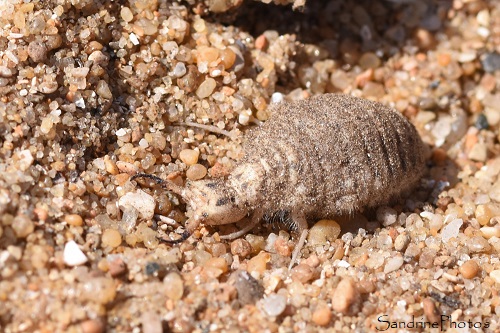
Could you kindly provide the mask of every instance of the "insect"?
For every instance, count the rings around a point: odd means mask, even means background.
[[[181,196],[189,206],[192,215],[187,222],[187,231],[193,231],[201,222],[210,225],[220,225],[238,222],[251,213],[251,222],[239,231],[220,237],[224,239],[234,239],[248,232],[258,224],[264,216],[276,213],[286,216],[302,234],[299,244],[304,242],[308,226],[307,221],[349,214],[368,208],[388,203],[416,185],[425,169],[424,145],[416,130],[410,122],[396,111],[380,103],[341,94],[323,94],[301,101],[280,103],[274,106],[271,117],[268,121],[248,134],[244,146],[244,156],[226,179],[212,179],[187,182],[184,187],[144,174],[135,175],[132,179],[143,177],[155,179],[167,189]]]

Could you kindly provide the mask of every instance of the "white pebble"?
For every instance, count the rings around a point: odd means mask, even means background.
[[[285,296],[278,294],[271,294],[262,301],[262,307],[266,314],[270,316],[277,316],[281,314],[285,310],[287,302],[287,300]]]
[[[336,263],[336,267],[345,268],[349,268],[351,266],[348,262],[344,260],[341,260]]]
[[[494,270],[490,272],[490,277],[495,280],[496,283],[500,283],[500,270]]]
[[[31,150],[26,149],[21,151],[16,154],[19,160],[19,169],[22,171],[26,171],[32,164],[34,160],[34,159],[30,151]]]
[[[249,110],[245,110],[241,112],[238,117],[238,122],[242,125],[248,125],[248,124],[250,120],[251,115],[251,111]]]
[[[130,33],[129,38],[132,43],[132,44],[136,45],[140,45],[138,44],[140,43],[138,38],[134,33]]]
[[[146,312],[143,313],[141,317],[142,327],[142,331],[145,333],[162,333],[163,331],[161,318],[157,312],[153,310]]]
[[[79,247],[75,241],[72,240],[68,242],[65,245],[63,253],[63,259],[66,265],[71,266],[78,266],[83,264],[87,262],[88,260],[86,256]]]
[[[216,87],[216,82],[215,80],[211,78],[206,78],[200,85],[196,91],[196,95],[201,99],[206,98],[211,95]]]
[[[71,76],[80,78],[85,77],[88,75],[90,68],[88,67],[78,67],[70,70],[70,72]]]
[[[397,212],[393,209],[389,207],[383,207],[385,206],[378,208],[376,213],[377,219],[380,222],[385,226],[387,226],[391,225],[395,223],[397,219]]]
[[[490,190],[489,194],[490,198],[497,202],[500,202],[500,182],[496,184],[490,189]]]
[[[116,131],[116,136],[119,137],[125,136],[127,133],[127,132],[124,128],[120,128],[120,129]]]
[[[476,59],[477,55],[475,51],[465,51],[467,52],[463,52],[458,55],[458,61],[462,63],[468,62],[472,61]]]
[[[139,141],[139,145],[140,147],[146,149],[144,148],[148,148],[149,144],[147,140],[143,138]]]
[[[403,257],[399,255],[388,259],[384,267],[384,273],[386,273],[386,274],[397,270],[402,266],[404,262]]]
[[[181,77],[185,75],[187,71],[186,68],[185,64],[182,62],[178,62],[174,68],[173,72],[174,76],[179,77]]]
[[[279,103],[283,101],[283,94],[278,92],[276,92],[272,94],[271,98],[271,102],[274,103]]]
[[[447,243],[450,239],[458,236],[460,227],[461,227],[463,223],[463,219],[455,219],[445,226],[442,230],[441,235],[443,243]]]
[[[79,98],[75,101],[75,105],[80,108],[85,108],[85,102],[83,98]]]
[[[145,192],[141,190],[137,190],[136,192],[129,192],[127,193],[119,199],[119,205],[124,207],[131,206],[135,208],[138,212],[140,217],[147,219],[152,219],[154,215],[155,201],[153,197]]]
[[[482,10],[477,14],[476,19],[479,24],[485,27],[488,27],[490,23],[490,14],[488,10],[489,9],[485,9],[483,10]]]

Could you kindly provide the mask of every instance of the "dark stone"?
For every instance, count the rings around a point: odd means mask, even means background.
[[[264,288],[259,281],[252,277],[248,272],[244,271],[237,271],[232,274],[231,278],[234,282],[234,285],[237,291],[238,295],[238,300],[241,305],[253,304],[263,297],[264,293]]]
[[[475,123],[475,127],[479,129],[480,130],[486,129],[490,126],[489,125],[487,118],[484,114],[479,114],[477,118]]]
[[[496,52],[491,52],[493,53],[487,53],[481,62],[483,67],[484,71],[490,73],[500,70],[500,54]]]

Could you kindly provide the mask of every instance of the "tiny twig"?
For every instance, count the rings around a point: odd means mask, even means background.
[[[206,130],[215,133],[227,136],[228,137],[233,140],[235,139],[235,134],[230,132],[231,131],[224,130],[212,125],[208,125],[196,123],[194,122],[187,121],[185,122],[179,122],[174,124],[177,125],[184,125],[192,127],[194,127]]]

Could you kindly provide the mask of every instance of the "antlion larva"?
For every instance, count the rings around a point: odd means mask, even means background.
[[[279,103],[271,109],[272,116],[268,121],[248,134],[244,146],[244,156],[238,163],[227,179],[216,179],[189,181],[182,188],[169,181],[161,181],[166,188],[180,195],[189,205],[191,212],[187,228],[192,231],[200,222],[215,225],[237,222],[252,212],[252,218],[248,226],[239,231],[221,238],[232,239],[238,237],[252,229],[266,215],[281,214],[289,219],[302,230],[307,230],[307,221],[347,214],[386,203],[416,185],[425,168],[424,145],[412,124],[396,111],[380,103],[341,94],[323,94],[300,101]],[[133,177],[145,177],[141,174]]]

